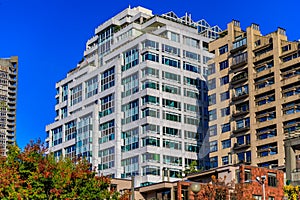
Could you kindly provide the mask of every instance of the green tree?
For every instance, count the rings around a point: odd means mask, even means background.
[[[35,143],[32,142],[26,146],[23,152],[16,146],[10,146],[7,157],[0,157],[0,199],[47,199],[51,200],[58,199],[112,199],[119,199],[118,193],[113,191],[108,190],[110,179],[103,176],[99,177],[95,176],[95,170],[91,170],[91,165],[85,160],[76,160],[76,163],[67,158],[65,159],[61,158],[58,160],[54,158],[53,154],[45,155],[46,149],[39,141]]]
[[[288,200],[295,200],[299,199],[300,195],[300,186],[287,185],[285,186],[284,187],[284,193],[288,198]]]

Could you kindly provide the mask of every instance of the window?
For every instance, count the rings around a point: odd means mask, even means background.
[[[159,83],[155,81],[151,80],[145,80],[147,81],[143,81],[142,84],[142,90],[149,88],[158,90],[159,88]]]
[[[184,118],[184,123],[187,124],[199,126],[199,124],[200,122],[198,117],[190,116],[185,115]]]
[[[183,69],[189,71],[197,73],[198,73],[202,72],[200,70],[200,66],[198,66],[194,64],[189,63],[184,61],[183,64]]]
[[[124,152],[125,152],[133,150],[139,148],[139,135],[138,128],[136,128],[123,132],[122,133],[121,138],[122,138],[124,142],[124,146],[121,147],[123,153]]]
[[[252,195],[252,197],[256,200],[262,200],[262,196],[258,195]]]
[[[216,79],[214,78],[209,80],[208,79],[207,84],[208,90],[211,90],[216,88]]]
[[[171,136],[175,137],[179,137],[180,139],[181,135],[181,130],[179,129],[168,127],[163,127],[163,135]]]
[[[208,99],[209,105],[213,105],[216,104],[216,94],[215,93],[210,95],[209,94]]]
[[[243,85],[245,86],[239,86],[241,87],[234,88],[234,97],[237,97],[242,96],[248,94],[248,85]]]
[[[139,82],[138,73],[136,73],[134,74],[122,79],[122,85],[124,89],[124,91],[122,93],[122,97],[125,97],[133,94],[138,92],[139,90]]]
[[[225,107],[227,108],[222,108],[221,111],[221,117],[222,117],[230,115],[230,107]]]
[[[160,176],[160,167],[148,165],[142,167],[143,176],[149,175]]]
[[[63,85],[62,88],[62,101],[66,101],[68,98],[68,85],[66,84],[67,85]]]
[[[101,90],[103,91],[109,88],[114,86],[115,84],[115,79],[114,81],[115,75],[114,77],[115,71],[115,67],[113,67],[105,71],[101,74]]]
[[[217,135],[217,125],[213,125],[209,127],[209,136],[213,136]]]
[[[55,128],[52,130],[52,138],[53,136],[52,146],[55,146],[62,143],[62,126]]]
[[[188,51],[184,50],[183,51],[183,57],[189,59],[189,60],[193,60],[197,62],[200,62],[201,60],[201,56],[200,55],[193,52]]]
[[[126,124],[139,119],[139,101],[138,99],[133,101],[132,101],[124,105],[122,105],[122,110],[124,113],[124,118],[122,120],[122,124]]]
[[[212,59],[211,58],[206,56],[203,56],[203,64],[207,64],[208,61]]]
[[[274,74],[275,73],[271,73],[267,75],[259,78],[255,79],[255,87],[256,89],[260,89],[274,84],[275,83]]]
[[[159,109],[149,108],[144,108],[146,109],[142,109],[142,118],[149,117],[147,116],[152,117],[158,118],[160,117],[159,113]]]
[[[114,153],[115,155],[115,150],[114,148],[116,147],[112,147],[110,148],[109,148],[99,151],[98,155],[101,159],[102,163],[98,165],[98,170],[103,170],[107,169],[112,168],[116,165],[113,164],[115,164],[114,160],[115,156]]]
[[[211,63],[213,64],[208,65],[208,70],[207,75],[210,75],[215,73],[215,63]]]
[[[268,186],[277,187],[277,178],[275,173],[268,173]]]
[[[209,144],[210,148],[210,152],[214,152],[218,151],[218,146],[217,141],[211,141]]]
[[[194,144],[185,142],[185,151],[192,152],[198,152],[198,148],[197,144]]]
[[[145,95],[147,96],[143,96],[142,99],[142,105],[149,104],[155,105],[159,105],[159,97],[152,96],[150,95]]]
[[[97,94],[98,92],[98,78],[96,75],[96,77],[89,79],[91,80],[86,81],[85,86],[85,90],[86,98],[88,98],[92,96]]]
[[[258,112],[256,112],[256,121],[259,122],[263,122],[272,120],[276,118],[276,112],[274,107],[272,108]]]
[[[249,134],[247,135],[238,136],[237,138],[237,144],[240,145],[250,144],[250,135]]]
[[[184,77],[184,85],[192,86],[196,87],[200,86],[200,84],[199,86],[200,82],[197,78],[195,79],[188,77]]]
[[[180,90],[181,92],[181,88],[177,86],[167,84],[163,83],[162,87],[162,91],[174,94],[176,94],[180,95],[181,94]]]
[[[162,44],[162,52],[165,52],[173,55],[180,56],[180,49],[175,47],[164,44]]]
[[[221,86],[229,83],[229,76],[228,75],[221,78],[220,79],[220,84]]]
[[[163,56],[162,57],[162,64],[163,64],[177,68],[180,68],[180,60],[174,59],[169,57]]]
[[[150,76],[153,77],[159,78],[159,70],[148,67],[147,67],[143,69],[142,70],[142,77]]]
[[[110,141],[115,139],[115,134],[114,132],[115,128],[115,124],[114,120],[112,120],[107,122],[106,122],[99,125],[100,136],[99,143],[100,144]]]
[[[76,123],[75,121],[71,121],[65,124],[65,141],[66,141],[76,138]]]
[[[150,153],[144,153],[142,156],[142,161],[143,163],[146,162],[160,163],[160,154]]]
[[[65,148],[65,157],[72,159],[70,160],[75,159],[76,155],[75,154],[76,150],[76,146],[74,145],[70,146],[69,146]]]
[[[273,137],[277,136],[277,134],[276,125],[271,125],[273,126],[270,126],[262,128],[256,130],[257,139],[262,140]]]
[[[102,98],[101,99],[101,108],[100,117],[103,117],[110,114],[114,112],[114,94],[111,94]]]
[[[238,48],[247,44],[247,38],[243,38],[238,40],[234,42],[233,43],[233,49],[234,49]]]
[[[199,45],[200,41],[196,39],[186,36],[183,36],[183,42],[184,44],[195,48],[199,48]]]
[[[201,95],[200,97],[201,92],[200,94],[199,91],[187,89],[188,88],[184,88],[184,96],[189,97],[189,98],[200,99]]]
[[[216,109],[212,109],[214,110],[209,111],[209,120],[212,121],[217,119],[217,116]]]
[[[231,139],[227,139],[229,140],[223,140],[222,143],[222,149],[230,148],[231,146]]]
[[[300,112],[300,101],[298,100],[299,101],[295,101],[288,103],[282,105],[283,115],[288,115],[293,114],[299,112]]]
[[[225,123],[227,124],[223,124],[222,123],[221,128],[222,133],[229,132],[231,129],[230,123]]]
[[[145,124],[141,126],[142,128],[142,134],[150,133],[153,134],[159,134],[160,132],[160,127],[158,125],[150,124]]]
[[[127,51],[128,52],[123,53],[124,62],[124,66],[122,66],[122,71],[125,71],[137,65],[138,63],[139,65],[139,52],[137,47],[136,47],[132,49]]]
[[[248,181],[252,180],[251,171],[250,169],[245,169],[244,172],[244,181]]]
[[[163,99],[163,107],[171,108],[172,109],[181,110],[181,103],[174,100],[167,99]]]
[[[163,71],[162,73],[163,79],[168,79],[166,80],[174,81],[180,83],[181,83],[180,76],[180,75],[175,74]]]
[[[228,68],[229,64],[228,66],[228,60],[224,60],[226,61],[223,61],[219,63],[220,69],[220,71],[224,69]]]
[[[228,52],[228,45],[227,44],[219,48],[219,54],[221,55],[227,52]]]
[[[184,111],[193,112],[194,113],[198,113],[199,111],[199,107],[197,105],[187,104],[185,102],[184,107]]]
[[[182,146],[180,141],[176,141],[167,139],[163,139],[163,147],[166,148],[178,150],[181,150]]]
[[[155,146],[159,147],[160,145],[160,139],[155,137],[148,136],[144,138],[142,138],[142,146]]]
[[[229,163],[229,157],[228,156],[224,156],[223,158],[222,156],[222,165],[228,165]]]
[[[230,98],[230,94],[229,91],[227,91],[220,94],[220,100],[223,101],[224,101]]]
[[[128,159],[121,160],[121,165],[123,168],[125,173],[121,174],[121,178],[126,178],[134,176],[139,174],[140,167],[139,166],[139,156],[133,156],[135,157],[126,158]]]
[[[170,121],[181,122],[181,114],[172,112],[164,111],[163,112],[163,119],[169,120]]]
[[[178,166],[182,166],[182,158],[180,157],[173,156],[163,155],[163,163],[166,164]]]
[[[159,62],[159,58],[158,54],[153,53],[149,52],[146,52],[142,54],[142,61],[146,61],[147,60],[155,62]]]
[[[210,168],[214,168],[218,167],[218,158],[216,155],[215,157],[211,157],[210,160]]]
[[[274,155],[278,154],[278,149],[276,141],[275,143],[271,143],[259,146],[257,146],[257,156],[260,157],[264,157],[272,155]]]
[[[288,51],[291,50],[291,44],[289,44],[287,45],[282,47],[282,52]]]
[[[142,47],[143,51],[145,49],[150,49],[157,50],[159,49],[159,45],[158,42],[157,42],[150,40],[146,40],[142,42]]]
[[[244,118],[246,119],[241,119],[236,121],[236,128],[239,129],[250,127],[250,118]]]
[[[190,131],[184,131],[184,138],[186,139],[193,140],[197,140],[199,133]]]
[[[80,84],[71,89],[71,106],[72,106],[82,101],[82,84]]]
[[[247,52],[245,52],[234,56],[232,59],[232,65],[239,65],[241,63],[246,62],[248,57],[247,56]]]

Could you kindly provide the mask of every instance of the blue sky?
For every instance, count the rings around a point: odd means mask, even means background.
[[[193,0],[142,0],[114,0],[108,1],[94,0],[0,0],[0,58],[19,55],[19,75],[17,109],[17,142],[20,147],[24,147],[31,139],[45,138],[45,126],[54,121],[55,89],[55,83],[64,78],[69,70],[75,67],[82,57],[86,41],[92,36],[96,27],[119,12],[128,7],[142,6],[152,10],[154,14],[162,14],[173,10],[178,16],[182,16],[187,12],[192,14],[193,21],[197,21],[204,18],[211,25],[219,25],[221,29],[226,29],[226,24],[233,19],[240,20],[243,30],[253,22],[259,24],[263,34],[275,31],[279,26],[286,29],[289,40],[296,40],[300,38],[298,16],[299,1],[289,0],[285,1],[273,0],[258,1],[252,0],[250,5],[244,6],[245,1],[235,0],[230,1],[218,0],[211,1]]]

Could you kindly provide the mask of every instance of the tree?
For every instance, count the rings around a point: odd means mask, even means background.
[[[288,198],[288,200],[298,200],[300,196],[300,186],[299,186],[288,185],[284,186],[284,193]]]
[[[212,181],[210,183],[204,184],[200,184],[200,190],[197,195],[198,199],[205,200],[222,200],[229,199],[229,195],[231,200],[235,200],[246,199],[251,200],[253,199],[251,193],[252,195],[251,191],[248,191],[248,184],[236,183],[233,181],[229,183],[225,183],[225,181],[226,177],[222,178],[217,178],[214,176],[211,177]]]
[[[112,199],[119,199],[119,196],[117,192],[108,190],[110,182],[110,178],[104,176],[98,177],[96,176],[95,170],[91,170],[91,165],[84,159],[73,161],[67,158],[65,159],[61,158],[58,160],[54,158],[53,154],[45,155],[46,149],[39,141],[35,143],[32,142],[26,146],[23,152],[16,146],[10,146],[7,157],[0,157],[0,199],[47,199],[51,200],[58,199]]]

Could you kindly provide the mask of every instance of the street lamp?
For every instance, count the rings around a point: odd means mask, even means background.
[[[265,184],[266,176],[262,176],[260,177],[256,177],[256,180],[246,180],[245,183],[248,183],[254,181],[258,182],[261,186],[262,185],[263,200],[265,200]]]
[[[191,187],[192,192],[194,193],[195,199],[196,200],[197,200],[198,195],[197,195],[200,190],[200,184],[196,183],[192,183],[190,187]]]

